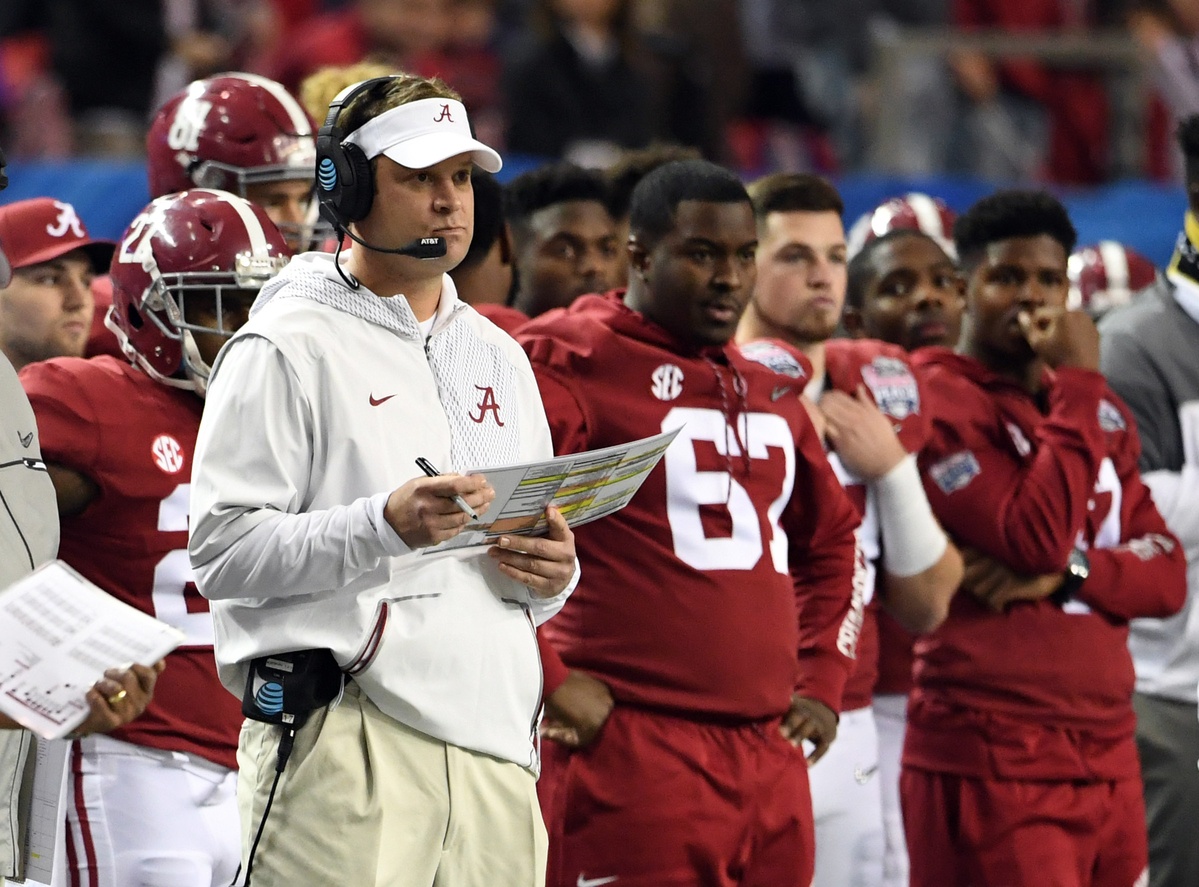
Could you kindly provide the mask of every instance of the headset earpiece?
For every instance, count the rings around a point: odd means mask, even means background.
[[[338,118],[343,107],[348,106],[356,96],[382,82],[393,80],[394,76],[371,78],[347,88],[331,102],[327,116],[317,135],[316,142],[317,166],[317,192],[321,215],[337,228],[344,230],[349,222],[361,220],[369,213],[373,200],[374,188],[373,171],[369,160],[358,145],[344,143],[346,136],[338,124]]]

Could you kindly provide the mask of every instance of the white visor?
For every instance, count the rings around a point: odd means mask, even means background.
[[[370,160],[381,154],[409,169],[425,169],[459,154],[470,153],[474,162],[485,171],[495,174],[502,168],[502,160],[496,151],[473,138],[465,108],[461,102],[442,98],[420,99],[391,109],[372,119],[347,137],[344,143],[358,145]]]

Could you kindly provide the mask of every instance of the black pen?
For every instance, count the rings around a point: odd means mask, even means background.
[[[457,507],[471,518],[477,521],[479,517],[461,495],[455,495],[451,498]],[[431,462],[423,457],[418,457],[415,461],[418,467],[429,477],[436,477],[440,476],[440,472],[433,466]]]

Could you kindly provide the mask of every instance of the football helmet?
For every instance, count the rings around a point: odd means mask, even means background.
[[[195,332],[215,333],[228,337],[235,331],[225,324],[221,294],[231,290],[257,290],[287,263],[290,253],[287,244],[261,208],[230,193],[204,189],[195,189],[158,198],[147,205],[126,230],[112,259],[110,272],[113,289],[112,304],[105,322],[119,340],[124,354],[159,382],[204,394],[211,369],[203,360],[191,333]],[[214,294],[216,326],[202,326],[189,319],[186,304],[188,294]]]
[[[902,196],[890,198],[859,218],[851,228],[847,236],[847,252],[851,258],[859,252],[866,243],[896,229],[917,230],[929,236],[952,258],[956,259],[956,251],[953,242],[953,226],[957,216],[941,199],[917,192],[910,192]]]
[[[246,73],[228,73],[193,82],[165,102],[153,118],[146,140],[148,179],[152,198],[197,187],[225,190],[249,200],[247,185],[302,180],[315,184],[315,129],[310,116],[282,85],[264,77]],[[313,231],[319,216],[315,198],[308,219],[303,223],[278,222],[278,226],[297,250],[306,249],[329,233]]]
[[[1137,292],[1153,284],[1158,278],[1158,271],[1151,261],[1131,248],[1113,240],[1105,240],[1078,248],[1069,256],[1067,270],[1070,285],[1067,308],[1084,310],[1096,320],[1112,309],[1129,303]]]

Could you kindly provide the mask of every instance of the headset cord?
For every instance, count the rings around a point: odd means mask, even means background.
[[[261,821],[250,850],[246,870],[246,876],[242,887],[249,887],[256,849],[262,836],[265,825],[270,812],[278,785],[293,748],[296,732],[295,728],[285,728],[281,734],[274,780],[271,787]],[[236,875],[233,883],[236,884]]]

